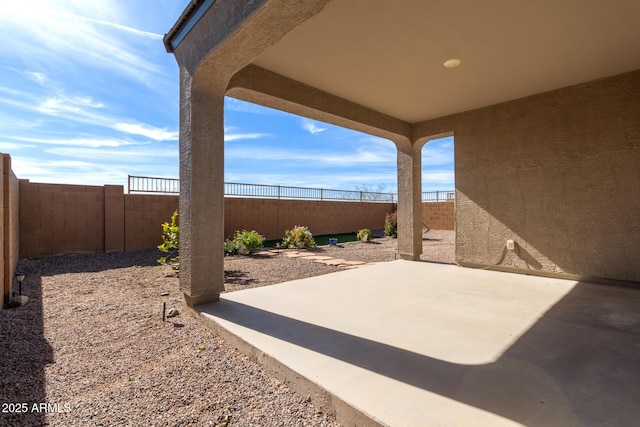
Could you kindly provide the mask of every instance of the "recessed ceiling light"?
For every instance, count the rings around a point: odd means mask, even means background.
[[[454,68],[460,65],[461,64],[461,60],[459,59],[453,58],[446,61],[445,61],[443,65],[447,68]]]

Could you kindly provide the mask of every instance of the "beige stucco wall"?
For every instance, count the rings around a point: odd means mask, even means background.
[[[428,123],[424,126],[438,132],[447,127],[455,133],[456,207],[456,259],[461,264],[497,264],[525,272],[533,270],[549,273],[566,273],[574,275],[632,281],[640,281],[640,71],[563,89],[461,114]],[[515,239],[518,251],[502,253],[506,239]]]

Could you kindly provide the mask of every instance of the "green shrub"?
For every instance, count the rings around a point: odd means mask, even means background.
[[[162,256],[156,261],[161,264],[170,264],[174,270],[179,270],[179,257],[178,253],[179,249],[179,227],[177,224],[178,212],[177,210],[172,214],[170,222],[166,222],[161,225],[162,229],[162,237],[163,243],[157,247],[159,250],[167,254],[167,256]]]
[[[282,241],[282,246],[289,248],[297,248],[301,247],[308,248],[315,247],[316,245],[315,241],[312,234],[307,227],[303,226],[296,226],[291,230],[286,230],[285,235]]]
[[[397,236],[397,213],[395,212],[393,213],[387,214],[385,220],[385,226],[384,231],[386,236],[398,237]]]
[[[368,242],[372,240],[371,230],[365,228],[360,230],[359,230],[357,234],[357,239],[361,241]]]
[[[230,239],[231,238],[226,238],[224,242],[224,251],[225,255],[233,255],[237,253],[237,248],[235,242]]]
[[[233,242],[238,253],[245,255],[247,255],[251,252],[262,247],[264,241],[264,237],[255,231],[249,231],[243,230],[242,232],[236,231],[232,241]]]

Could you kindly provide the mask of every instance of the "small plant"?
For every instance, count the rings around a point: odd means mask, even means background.
[[[159,250],[167,254],[167,256],[162,256],[156,261],[161,264],[170,264],[175,271],[179,270],[179,257],[178,253],[179,249],[179,226],[177,225],[178,211],[176,210],[172,215],[170,221],[162,224],[162,235],[163,243],[157,247]]]
[[[225,255],[233,255],[237,253],[237,248],[235,242],[228,238],[224,240],[224,251]]]
[[[224,251],[225,255],[234,255],[239,253],[244,255],[248,255],[253,251],[262,247],[264,241],[264,237],[255,231],[248,231],[244,230],[241,232],[237,230],[232,239],[228,238],[224,240]]]
[[[357,239],[364,242],[368,242],[372,240],[371,230],[365,228],[360,230],[359,230],[357,234]]]
[[[286,230],[285,235],[282,241],[282,245],[287,248],[309,248],[317,246],[312,234],[307,227],[303,226],[296,226],[291,230]]]
[[[239,254],[247,255],[253,251],[262,247],[265,238],[261,235],[255,231],[249,231],[243,230],[242,232],[236,231],[236,232],[232,241],[234,243],[237,250]]]
[[[384,231],[386,236],[398,237],[397,236],[397,213],[395,212],[393,213],[387,214],[385,220],[385,226]]]

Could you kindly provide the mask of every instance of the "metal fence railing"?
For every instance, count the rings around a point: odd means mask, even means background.
[[[434,202],[451,201],[455,200],[455,191],[432,191],[428,192],[422,192],[422,202]]]
[[[396,198],[394,193],[384,193],[360,191],[340,190],[285,186],[256,184],[234,183],[225,183],[225,196],[260,197],[284,199],[336,200],[347,201],[390,202],[395,202]]]
[[[327,200],[374,202],[388,202],[395,203],[397,199],[395,193],[389,193],[343,190],[271,185],[238,183],[224,183],[224,196],[288,199]],[[164,178],[137,176],[128,175],[128,193],[152,193],[179,194],[179,180],[172,178]]]
[[[386,202],[397,203],[397,195],[394,193],[372,192],[352,190],[341,190],[258,184],[234,183],[224,183],[224,196],[287,199],[327,200],[340,201],[371,202]],[[150,193],[179,194],[179,179],[137,176],[128,175],[128,193]],[[422,193],[422,202],[429,202],[450,201],[455,199],[455,191],[431,191]]]
[[[179,179],[171,178],[146,177],[142,176],[134,176],[128,175],[128,193],[154,193],[175,194],[179,194],[180,188]]]

